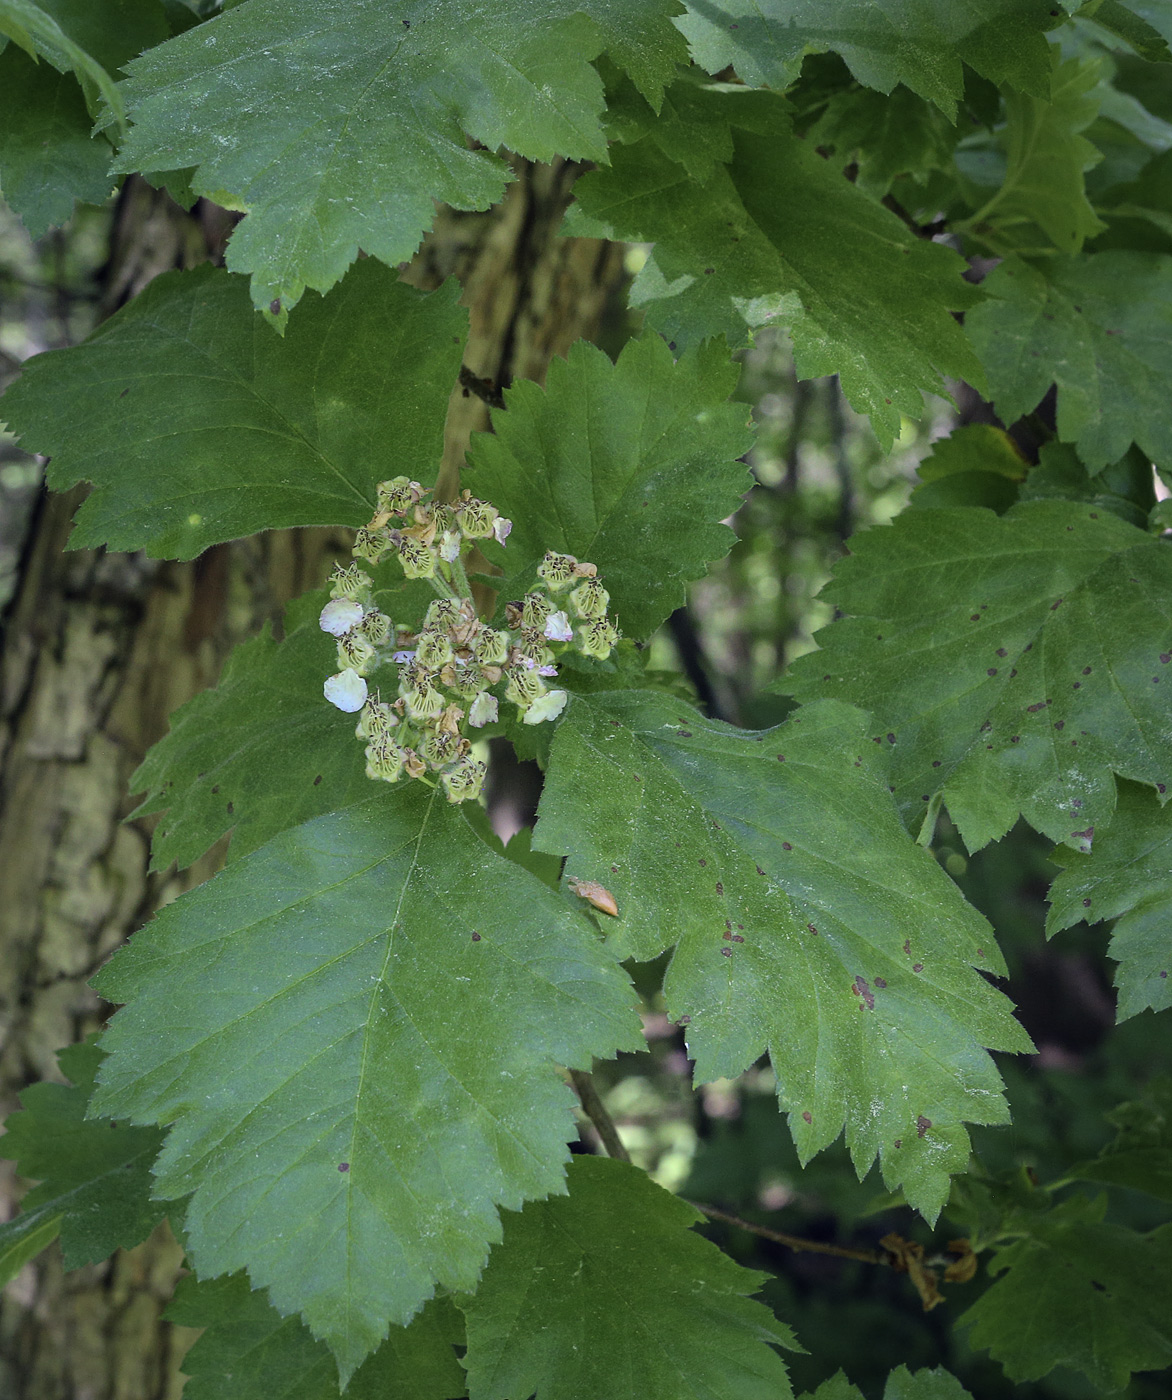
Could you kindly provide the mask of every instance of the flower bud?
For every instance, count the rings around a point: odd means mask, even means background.
[[[562,591],[575,577],[575,566],[577,562],[574,557],[549,551],[545,555],[537,570],[538,576],[545,580],[551,590],[556,593]]]
[[[543,632],[535,628],[526,628],[521,629],[512,649],[513,661],[515,665],[519,660],[528,667],[551,663],[554,657],[546,644]]]
[[[531,592],[522,601],[520,612],[520,624],[525,627],[530,628],[542,629],[548,616],[552,610],[552,605],[546,597],[539,593]]]
[[[505,694],[505,698],[523,710],[528,709],[545,691],[544,684],[534,671],[518,666],[509,672],[509,679]]]
[[[368,699],[362,710],[356,732],[357,737],[370,739],[389,736],[392,729],[398,725],[399,720],[391,705],[385,702],[373,701]]]
[[[398,544],[399,558],[406,577],[410,579],[419,578],[428,578],[434,576],[438,559],[434,551],[419,541],[407,535],[402,535]]]
[[[366,595],[373,580],[356,564],[352,564],[347,567],[335,564],[331,579],[331,598],[356,600]]]
[[[446,633],[425,630],[416,638],[416,655],[419,664],[431,671],[438,671],[453,659],[453,652],[450,640]]]
[[[411,481],[405,476],[400,476],[391,480],[378,483],[377,491],[377,502],[378,512],[396,516],[405,516],[420,500],[425,493],[418,482]]]
[[[468,741],[458,734],[440,731],[428,735],[423,742],[421,755],[433,770],[442,768],[462,757],[469,749]]]
[[[344,712],[353,713],[361,710],[367,699],[368,691],[366,680],[353,669],[344,669],[324,681],[323,692],[326,700]]]
[[[414,720],[430,720],[439,715],[445,705],[442,693],[427,680],[409,688],[404,696],[408,716]]]
[[[605,659],[609,656],[618,639],[618,633],[615,625],[603,618],[586,622],[577,629],[578,648],[585,655]]]
[[[561,642],[572,641],[573,631],[567,615],[564,611],[557,611],[550,614],[545,623],[544,630],[544,636],[549,640]]]
[[[579,618],[593,620],[605,617],[610,598],[609,594],[597,578],[590,578],[574,589],[570,595],[570,603]]]
[[[366,777],[392,783],[397,782],[402,774],[406,753],[387,736],[376,736],[366,748],[365,755],[367,760]]]
[[[389,534],[386,530],[362,527],[357,530],[352,552],[357,556],[365,559],[376,565],[392,543]]]
[[[468,496],[457,508],[456,519],[460,529],[467,538],[473,539],[486,537],[494,533],[494,526],[500,517],[496,508],[483,501]]]
[[[495,723],[498,718],[498,699],[487,691],[481,691],[474,699],[468,714],[468,722],[471,727],[481,728],[490,723]]]
[[[557,718],[563,712],[568,700],[568,693],[563,690],[558,689],[548,691],[536,699],[523,715],[523,724],[532,725]]]
[[[441,683],[463,699],[471,699],[483,689],[483,682],[478,668],[460,664],[454,661],[444,666],[440,673]]]
[[[465,756],[455,767],[441,775],[441,781],[449,802],[457,803],[478,798],[482,791],[487,765]]]
[[[461,615],[459,606],[454,600],[446,598],[440,598],[433,601],[428,607],[424,621],[424,630],[431,631],[446,631],[457,623],[460,619]]]
[[[324,606],[319,617],[319,625],[322,630],[338,639],[363,622],[364,610],[360,604],[350,599],[335,599]]]
[[[360,632],[354,630],[339,639],[337,651],[339,667],[351,669],[360,673],[364,672],[376,655],[375,649]]]
[[[363,636],[375,646],[381,646],[386,642],[390,634],[391,626],[391,619],[385,614],[376,609],[372,609],[363,616],[360,630]]]
[[[475,646],[475,659],[481,666],[499,666],[504,664],[508,655],[508,639],[504,633],[490,628],[486,628],[481,631]]]

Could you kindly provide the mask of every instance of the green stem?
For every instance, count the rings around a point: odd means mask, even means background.
[[[857,1249],[809,1240],[755,1224],[733,1214],[702,1202],[688,1201],[698,1210],[707,1216],[736,1226],[758,1236],[800,1252],[810,1252],[869,1263],[890,1266],[892,1257],[885,1252]]]
[[[632,1159],[622,1142],[615,1124],[600,1097],[589,1073],[571,1069],[569,1073],[571,1081],[582,1105],[583,1110],[596,1130],[609,1157],[628,1162]]]

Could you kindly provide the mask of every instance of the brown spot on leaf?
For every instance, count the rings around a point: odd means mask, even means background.
[[[917,1132],[917,1136],[922,1139],[932,1125],[932,1121],[923,1115],[919,1115],[916,1120]]]

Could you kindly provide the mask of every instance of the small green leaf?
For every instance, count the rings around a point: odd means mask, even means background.
[[[969,1393],[954,1376],[942,1369],[911,1372],[903,1365],[889,1373],[883,1400],[968,1400]],[[862,1393],[840,1372],[803,1400],[862,1400]]]
[[[75,202],[100,203],[110,194],[114,182],[108,171],[112,151],[104,137],[91,135],[91,124],[81,90],[71,74],[59,74],[46,64],[36,64],[12,44],[0,56],[0,186],[4,198],[34,238],[42,236],[50,227],[63,224],[72,216]]]
[[[37,0],[39,7],[54,19],[64,33],[84,49],[111,74],[115,75],[131,59],[161,43],[171,35],[168,21],[161,0],[77,0]]]
[[[128,1005],[112,1019],[94,1111],[172,1125],[157,1167],[156,1191],[167,1200],[193,1193],[186,1222],[192,1267],[208,1277],[245,1268],[281,1312],[299,1311],[337,1357],[343,1380],[380,1344],[390,1324],[405,1325],[437,1287],[470,1290],[499,1231],[497,1208],[561,1190],[574,1098],[554,1066],[578,1066],[643,1043],[629,982],[597,940],[590,923],[519,866],[496,856],[442,797],[413,782],[284,833],[167,908],[101,971],[96,984],[107,999]]]
[[[1084,241],[1103,231],[1106,225],[1100,220],[1086,197],[1084,173],[1103,159],[1101,151],[1081,134],[1098,116],[1101,64],[1073,58],[1064,61],[1055,47],[1049,100],[1025,93],[1007,92],[1005,137],[1007,163],[1004,183],[986,204],[965,226],[992,239],[991,246],[1001,253],[1037,243],[1037,227],[1063,254],[1079,253]]]
[[[1029,1041],[1009,1014],[1009,1004],[971,968],[1002,969],[991,931],[935,863],[902,829],[861,713],[834,702],[804,707],[775,729],[751,733],[710,721],[672,697],[634,691],[575,697],[555,736],[534,839],[537,848],[567,855],[566,876],[602,883],[617,900],[618,918],[604,918],[604,930],[616,956],[648,960],[676,944],[663,989],[670,1017],[688,1022],[687,1042],[699,1082],[740,1074],[768,1050],[776,1073],[778,1098],[804,1163],[844,1131],[860,1177],[879,1154],[885,1181],[934,1218],[948,1193],[949,1173],[963,1169],[969,1150],[963,1121],[1006,1122],[999,1078],[983,1046],[1026,1050]]]
[[[839,0],[831,7],[822,0],[687,0],[688,15],[677,22],[689,41],[696,61],[713,74],[731,66],[744,83],[784,89],[796,78],[804,53],[832,50],[842,55],[858,82],[889,94],[899,81],[953,118],[962,91],[964,62],[995,83],[1046,96],[1050,61],[1044,33],[1055,26],[1056,8],[1049,0],[904,0]]]
[[[967,315],[966,327],[988,374],[991,395],[1001,418],[1007,423],[1034,409],[1055,381],[1058,389],[1057,428],[1061,440],[1075,444],[1083,461],[1095,471],[1121,458],[1134,440],[1159,465],[1172,468],[1172,402],[1166,389],[1172,372],[1172,257],[1150,253],[1111,251],[1054,261],[1047,273],[1014,257],[1006,260],[981,284],[990,298]]]
[[[119,1247],[130,1248],[144,1240],[164,1216],[164,1207],[150,1199],[151,1167],[162,1143],[162,1134],[155,1128],[132,1127],[121,1121],[87,1121],[85,1115],[102,1053],[90,1041],[62,1049],[57,1060],[72,1084],[39,1083],[21,1092],[22,1110],[7,1117],[2,1154],[14,1160],[19,1174],[42,1183],[22,1198],[20,1215],[0,1227],[0,1280],[7,1283],[21,1267],[60,1234],[64,1266],[69,1270],[105,1259]]]
[[[1167,0],[1105,0],[1100,4],[1095,6],[1090,15],[1094,22],[1127,43],[1139,56],[1151,62],[1172,62],[1172,9]]]
[[[73,73],[81,85],[92,116],[99,116],[104,105],[107,118],[123,131],[125,123],[125,112],[120,91],[107,69],[88,51],[48,12],[55,8],[52,3],[41,6],[30,0],[0,0],[0,34],[10,37],[29,53],[43,56],[60,74]],[[74,5],[68,0],[58,0],[66,14],[71,18],[75,15]]]
[[[428,295],[408,287],[374,260],[365,260],[329,299],[314,298],[283,340],[250,314],[244,282],[210,266],[160,276],[79,346],[36,356],[0,402],[4,416],[27,450],[52,456],[48,483],[58,491],[89,479],[96,487],[79,511],[71,546],[145,550],[154,557],[190,559],[212,544],[270,528],[313,525],[363,525],[374,512],[376,482],[403,473],[431,482],[440,458],[445,408],[459,369],[467,321],[454,282]]]
[[[315,1340],[298,1317],[281,1317],[262,1291],[251,1291],[246,1275],[238,1274],[214,1280],[181,1279],[165,1317],[185,1327],[207,1329],[185,1356],[181,1369],[188,1379],[183,1393],[187,1400],[339,1400],[337,1364],[326,1346]],[[465,1378],[452,1346],[463,1343],[463,1320],[447,1298],[431,1301],[406,1328],[392,1327],[385,1343],[354,1373],[345,1393],[348,1400],[447,1400],[465,1394]]]
[[[740,458],[753,443],[744,406],[727,402],[737,383],[737,370],[720,343],[697,348],[677,362],[657,335],[627,343],[616,364],[584,341],[572,346],[567,360],[551,360],[546,388],[524,380],[506,392],[507,411],[494,414],[494,433],[475,437],[469,456],[476,491],[515,522],[505,550],[490,551],[507,572],[500,595],[507,599],[532,582],[534,569],[548,549],[594,562],[611,597],[610,612],[628,637],[647,637],[684,598],[684,583],[704,575],[709,562],[726,554],[736,536],[719,522],[734,511],[753,482]]]
[[[1127,1187],[1172,1203],[1172,1077],[1158,1076],[1148,1084],[1141,1099],[1123,1104],[1106,1116],[1119,1130],[1116,1139],[1095,1158],[1071,1169],[1070,1174],[1085,1180]]]
[[[1159,792],[1122,782],[1112,823],[1096,839],[1092,855],[1061,845],[1051,858],[1063,869],[1051,886],[1047,930],[1050,935],[1084,920],[1089,923],[1115,919],[1108,955],[1119,963],[1115,978],[1118,992],[1117,1018],[1122,1021],[1150,1007],[1158,1011],[1172,1006],[1172,943],[1169,938],[1169,920],[1172,915],[1172,803],[1166,803],[1164,783]]]
[[[1096,1202],[1076,1195],[1031,1224],[1030,1236],[997,1251],[989,1271],[1001,1276],[959,1320],[971,1328],[971,1345],[988,1350],[1014,1381],[1038,1380],[1059,1365],[1082,1371],[1102,1391],[1116,1391],[1127,1385],[1132,1372],[1165,1368],[1172,1360],[1172,1224],[1146,1234],[1103,1222],[1105,1196]]]
[[[672,0],[547,0],[538,25],[522,0],[485,5],[474,0],[413,0],[391,11],[382,0],[319,0],[308,10],[300,0],[252,0],[162,45],[131,64],[128,98],[134,124],[119,163],[124,170],[194,168],[193,189],[248,215],[228,245],[228,267],[252,275],[254,304],[265,309],[276,299],[279,323],[308,287],[324,292],[342,277],[360,249],[392,266],[411,257],[434,217],[435,200],[463,210],[488,209],[503,193],[510,169],[494,152],[503,146],[530,160],[605,159],[601,81],[589,61],[606,49],[655,103],[686,47],[671,25]]]
[[[854,408],[870,415],[879,439],[888,447],[901,430],[901,414],[920,416],[923,392],[945,392],[944,375],[980,382],[983,373],[962,330],[949,312],[972,306],[980,294],[962,280],[963,263],[952,250],[916,237],[895,215],[868,197],[792,132],[784,103],[763,93],[727,97],[725,121],[733,128],[734,158],[704,181],[695,180],[650,137],[611,149],[611,166],[589,173],[577,183],[568,228],[575,233],[653,241],[656,249],[632,287],[632,305],[647,307],[649,321],[677,345],[721,334],[737,347],[757,328],[779,318],[791,331],[798,374],[805,378],[837,373]]]
[[[1005,834],[1020,814],[1050,837],[1089,848],[1095,831],[1109,822],[1115,805],[1114,773],[1155,785],[1172,775],[1172,740],[1167,723],[1169,685],[1161,659],[1172,647],[1172,556],[1163,544],[1108,512],[1048,499],[1017,504],[1002,516],[972,509],[910,511],[884,527],[856,535],[823,596],[845,615],[816,634],[822,650],[800,658],[780,687],[800,698],[831,694],[861,706],[874,716],[873,739],[891,749],[892,779],[905,820],[915,823],[938,791],[971,851]]]
[[[655,1185],[642,1171],[622,1162],[579,1155],[568,1173],[569,1196],[528,1204],[518,1216],[510,1216],[474,1297],[459,1300],[468,1324],[467,1366],[470,1400],[581,1400],[589,1395],[618,1400],[776,1400],[792,1395],[784,1365],[771,1346],[798,1349],[792,1332],[750,1295],[764,1284],[765,1276],[740,1267],[688,1227],[704,1219],[697,1210]]]

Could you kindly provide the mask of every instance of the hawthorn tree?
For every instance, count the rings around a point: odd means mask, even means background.
[[[1004,989],[1006,927],[959,873],[1016,828],[1051,851],[1050,933],[1110,922],[1118,1016],[1157,1038],[1171,998],[1172,565],[1161,479],[1172,473],[1172,7],[1163,0],[627,0],[496,0],[243,0],[0,0],[0,186],[33,235],[120,188],[101,322],[82,343],[34,357],[3,398],[3,417],[60,495],[39,516],[13,613],[4,787],[12,1003],[4,1084],[25,1089],[5,1149],[32,1188],[0,1234],[13,1394],[173,1395],[184,1329],[204,1329],[182,1362],[188,1400],[337,1396],[489,1400],[787,1396],[806,1336],[745,1251],[756,1236],[908,1275],[907,1301],[930,1312],[954,1284],[963,1343],[1042,1395],[1108,1394],[1172,1362],[1172,1080],[1143,1075],[1092,1144],[1002,1162],[997,1144],[1033,1111],[1016,1062],[1034,1048]],[[725,520],[760,497],[737,359],[780,326],[800,383],[830,376],[888,453],[932,395],[977,405],[923,460],[906,510],[853,536],[824,594],[835,618],[768,688],[781,723],[729,724],[646,645],[735,539]],[[684,1197],[631,1161],[596,1079],[616,1087],[656,1014],[686,1050],[696,1084],[770,1082],[755,1146],[837,1186],[844,1222],[878,1209],[895,1225],[872,1248],[793,1237],[726,1210],[751,1144],[731,1131],[708,1143]],[[504,845],[483,812],[490,740],[542,772],[535,822]],[[891,1400],[965,1395],[948,1370],[897,1366],[880,1389]],[[818,1361],[822,1400],[856,1395],[849,1346]],[[864,1210],[840,1168],[881,1176]]]

